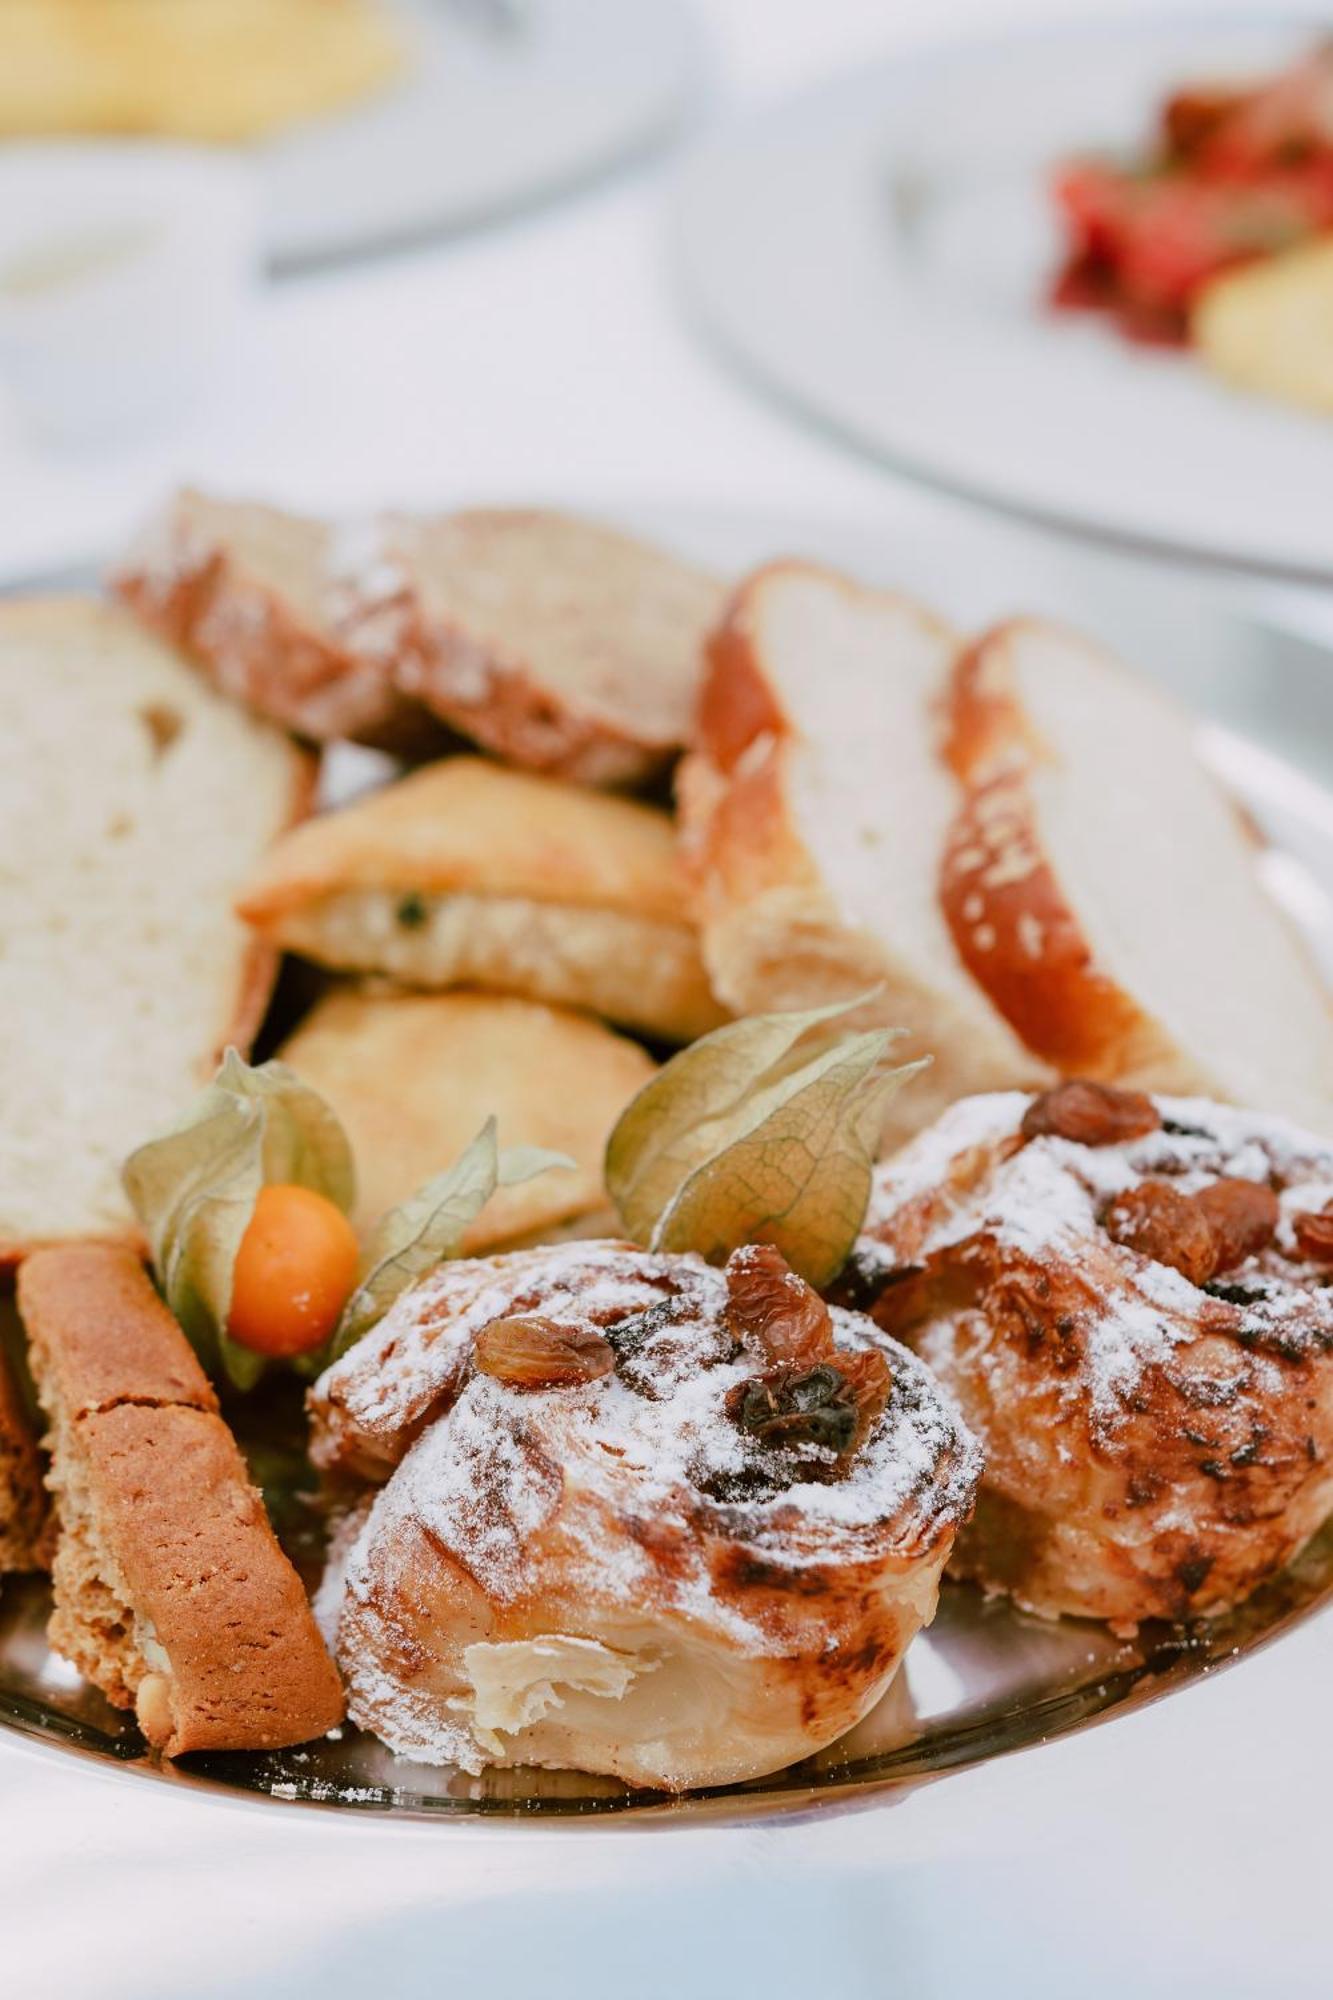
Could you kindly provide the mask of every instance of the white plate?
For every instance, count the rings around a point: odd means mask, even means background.
[[[485,25],[500,9],[481,0],[397,0],[412,58],[405,78],[365,104],[254,149],[266,186],[265,248],[278,266],[305,263],[477,222],[592,175],[623,155],[662,136],[678,117],[698,72],[699,43],[693,20],[677,0],[512,0],[517,25],[510,30]]]
[[[931,483],[1048,523],[1135,545],[1297,577],[1333,578],[1333,423],[1227,390],[1188,355],[1135,347],[1090,317],[1051,312],[1042,296],[1059,248],[1045,174],[1070,151],[1134,145],[1170,84],[1203,74],[1247,74],[1284,61],[1313,38],[1314,27],[1276,26],[1229,23],[1119,24],[1041,33],[979,48],[899,58],[829,85],[714,142],[685,170],[676,213],[679,269],[706,326],[764,383],[861,446]]]

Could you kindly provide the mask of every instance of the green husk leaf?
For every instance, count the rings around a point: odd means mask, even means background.
[[[164,1297],[208,1369],[224,1373],[239,1389],[251,1388],[267,1368],[266,1360],[226,1336],[235,1258],[261,1188],[267,1184],[299,1184],[325,1196],[347,1213],[356,1198],[351,1148],[339,1122],[320,1096],[279,1061],[251,1068],[230,1048],[213,1081],[168,1132],[138,1148],[126,1161],[121,1178],[148,1240],[153,1263]]]
[[[403,1290],[443,1260],[456,1255],[465,1233],[498,1186],[515,1184],[554,1168],[572,1168],[575,1163],[565,1155],[533,1147],[498,1148],[496,1120],[491,1117],[451,1169],[429,1181],[409,1199],[386,1212],[377,1225],[366,1247],[363,1278],[346,1306],[332,1342],[331,1358],[341,1355],[379,1321]]]
[[[675,1056],[627,1107],[611,1136],[606,1155],[606,1185],[631,1238],[655,1250],[692,1250],[717,1263],[746,1241],[773,1243],[795,1271],[817,1286],[829,1283],[843,1266],[864,1216],[886,1103],[925,1063],[889,1066],[887,1055],[900,1033],[891,1029],[839,1031],[837,1023],[865,1003],[863,998],[805,1012],[757,1016],[727,1025]]]

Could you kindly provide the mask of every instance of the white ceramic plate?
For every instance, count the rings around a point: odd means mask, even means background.
[[[1134,146],[1170,84],[1190,77],[1252,73],[1285,60],[1314,37],[1313,25],[1279,27],[1270,23],[1129,23],[1043,32],[977,48],[899,58],[834,83],[714,141],[687,168],[679,193],[676,236],[680,274],[705,325],[758,380],[859,445],[919,478],[1043,522],[1132,544],[1294,577],[1333,578],[1333,422],[1239,394],[1213,381],[1190,355],[1135,347],[1089,316],[1053,313],[1043,299],[1059,246],[1045,176],[1070,151]]]
[[[269,257],[280,266],[305,263],[480,221],[591,176],[618,158],[664,135],[679,115],[698,72],[699,43],[693,22],[678,0],[397,0],[412,57],[405,77],[374,100],[255,149],[266,190],[264,236]]]
[[[456,1771],[406,1764],[357,1731],[286,1753],[192,1757],[176,1767],[153,1765],[133,1724],[111,1708],[45,1645],[45,1583],[11,1578],[0,1596],[0,1730],[39,1749],[164,1786],[410,1818],[652,1816],[670,1820],[751,1819],[855,1802],[1125,1714],[1251,1652],[1333,1601],[1333,1525],[1236,1615],[1191,1634],[1156,1626],[1123,1643],[1093,1624],[1032,1620],[961,1585],[946,1585],[937,1622],[914,1642],[903,1672],[872,1716],[824,1754],[769,1779],[674,1801],[567,1773],[493,1772],[475,1781]],[[1298,650],[1199,591],[1117,558],[986,524],[889,540],[869,527],[700,510],[621,509],[584,504],[727,574],[793,552],[840,565],[868,581],[912,591],[971,628],[1024,607],[1076,620],[1207,711],[1203,752],[1272,840],[1271,879],[1333,979],[1333,691],[1327,655]],[[310,1472],[293,1446],[293,1405],[256,1401],[236,1423],[295,1560],[318,1563],[317,1529],[298,1495]]]

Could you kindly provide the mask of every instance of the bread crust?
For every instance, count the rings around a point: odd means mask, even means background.
[[[19,1306],[29,1333],[35,1379],[51,1425],[52,1474],[60,1527],[55,1563],[52,1641],[120,1706],[133,1706],[149,1743],[169,1758],[203,1749],[260,1749],[304,1741],[336,1725],[344,1713],[341,1685],[320,1637],[300,1580],[280,1547],[198,1361],[137,1260],[124,1251],[89,1244],[39,1253],[19,1271]]]
[[[1081,924],[1041,847],[1029,782],[1033,769],[1057,754],[1041,738],[1022,705],[1013,677],[1010,648],[1035,621],[1015,618],[992,629],[959,655],[947,695],[945,752],[965,791],[949,835],[940,869],[940,900],[959,954],[992,1003],[1029,1048],[1064,1073],[1100,1078],[1130,1078],[1148,1088],[1201,1089],[1208,1083],[1163,1029],[1096,961]]]
[[[704,636],[722,601],[722,586],[711,577],[653,548],[594,523],[532,509],[477,509],[429,522],[392,517],[385,523],[385,553],[394,581],[388,601],[398,685],[452,727],[507,762],[598,788],[627,789],[649,786],[669,769],[686,743]],[[561,644],[579,620],[586,624],[585,650],[604,670],[586,672],[581,687],[542,655],[548,632]],[[439,562],[427,551],[432,542],[454,574],[490,578],[490,591],[457,608],[429,581]],[[657,622],[649,630],[643,607],[651,606]]]
[[[180,494],[110,578],[112,589],[146,624],[186,652],[224,694],[302,738],[319,743],[345,739],[407,757],[436,753],[448,739],[436,720],[395,685],[391,660],[369,647],[352,645],[340,629],[338,588],[330,576],[326,603],[314,618],[293,605],[276,588],[252,574],[227,539],[227,507],[215,517],[210,503],[188,490]],[[270,509],[247,505],[243,510],[257,521],[286,519]]]
[[[839,883],[824,881],[797,817],[797,773],[801,732],[763,658],[760,606],[764,591],[787,578],[812,577],[852,601],[882,602],[885,596],[806,562],[783,560],[762,567],[738,587],[709,645],[694,750],[683,762],[677,781],[685,857],[697,886],[705,960],[716,993],[736,1012],[815,1006],[870,996],[850,1024],[881,1023],[907,1029],[914,1039],[906,1054],[933,1052],[938,1061],[893,1108],[887,1137],[902,1137],[960,1092],[1002,1082],[1038,1083],[1048,1074],[1042,1061],[1026,1052],[987,1004],[984,988],[945,994],[911,962],[912,939],[900,959],[893,939],[882,939],[849,916],[839,901]]]

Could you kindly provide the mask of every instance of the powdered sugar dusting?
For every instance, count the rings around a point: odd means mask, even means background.
[[[914,1142],[878,1169],[858,1261],[865,1278],[888,1278],[894,1270],[975,1238],[985,1238],[1004,1262],[1061,1265],[1079,1274],[1093,1252],[1112,1268],[1083,1334],[1081,1378],[1096,1417],[1108,1422],[1132,1398],[1146,1364],[1168,1362],[1175,1348],[1198,1337],[1200,1309],[1218,1300],[1236,1309],[1230,1335],[1244,1347],[1292,1353],[1333,1345],[1333,1296],[1315,1271],[1292,1262],[1292,1215],[1333,1202],[1333,1150],[1285,1120],[1194,1098],[1156,1098],[1162,1127],[1127,1143],[1095,1148],[1048,1135],[1022,1143],[1017,1135],[1029,1099],[1021,1093],[999,1093],[962,1100]],[[1278,1192],[1282,1217],[1275,1246],[1234,1269],[1206,1297],[1178,1271],[1111,1244],[1099,1219],[1116,1194],[1159,1177],[1189,1196],[1223,1177],[1269,1184]]]
[[[320,1597],[376,1630],[404,1591],[416,1602],[442,1557],[471,1579],[493,1608],[529,1601],[557,1586],[592,1621],[679,1621],[746,1657],[780,1654],[790,1642],[753,1615],[733,1580],[735,1553],[748,1551],[773,1574],[850,1563],[920,1560],[969,1509],[981,1466],[976,1444],[922,1363],[854,1313],[833,1311],[835,1343],[849,1349],[873,1343],[887,1353],[894,1374],[888,1405],[842,1480],[802,1477],[796,1456],[745,1434],[728,1414],[728,1394],[756,1368],[726,1326],[726,1277],[693,1257],[656,1257],[615,1244],[575,1244],[447,1265],[400,1300],[383,1327],[315,1385],[316,1412],[353,1409],[372,1425],[375,1448],[402,1454]],[[522,1309],[599,1330],[617,1352],[616,1372],[580,1386],[534,1394],[468,1369],[471,1343],[486,1321]],[[412,1754],[476,1764],[476,1749],[411,1678],[376,1664],[363,1644],[347,1648],[354,1715]],[[345,1430],[338,1447],[355,1455],[359,1447]]]

